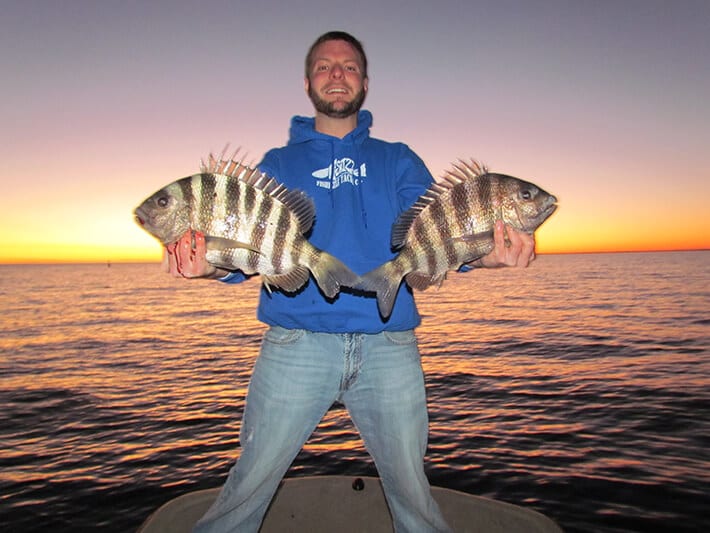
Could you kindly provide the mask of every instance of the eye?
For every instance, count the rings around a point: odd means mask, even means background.
[[[527,189],[525,189],[521,191],[521,195],[522,199],[527,201],[532,199],[533,198],[533,194],[531,190]]]
[[[163,207],[164,208],[168,206],[169,204],[169,198],[166,196],[160,196],[156,201],[159,207]]]

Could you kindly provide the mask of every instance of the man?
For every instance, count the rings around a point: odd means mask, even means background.
[[[335,400],[344,403],[379,471],[396,531],[420,532],[449,530],[431,493],[422,465],[429,433],[423,372],[413,329],[421,322],[410,290],[402,283],[391,316],[385,321],[379,314],[374,296],[343,290],[334,300],[326,299],[313,281],[296,293],[262,290],[257,317],[269,326],[251,377],[240,436],[241,453],[216,501],[196,527],[197,532],[257,531],[280,481],[298,452]],[[268,152],[259,167],[287,187],[305,191],[315,202],[317,216],[310,239],[315,246],[335,255],[357,274],[363,274],[391,259],[390,228],[399,214],[411,206],[433,181],[421,159],[402,143],[390,143],[370,137],[371,113],[360,110],[368,90],[367,61],[361,42],[345,32],[328,32],[316,40],[306,58],[305,89],[315,108],[315,118],[293,117],[288,145]],[[222,271],[206,263],[203,236],[198,235],[194,247],[188,237],[168,248],[167,267],[176,276],[219,278],[226,283],[245,280],[243,273]],[[534,257],[534,238],[496,224],[494,251],[473,266],[526,266]]]

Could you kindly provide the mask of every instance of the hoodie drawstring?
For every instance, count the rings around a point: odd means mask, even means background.
[[[365,181],[361,173],[364,168],[366,168],[364,163],[361,159],[360,154],[359,145],[356,144],[355,146],[356,164],[360,165],[357,167],[358,175],[358,183],[356,187],[358,191],[360,204],[361,214],[364,226],[367,230],[368,225],[367,222],[367,215],[365,207],[365,203],[363,194],[362,189],[364,185]]]

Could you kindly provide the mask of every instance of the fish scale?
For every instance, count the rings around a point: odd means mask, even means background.
[[[135,211],[136,221],[165,245],[176,242],[187,230],[199,231],[205,235],[207,261],[217,267],[232,271],[239,270],[247,274],[259,273],[267,288],[276,287],[288,292],[298,291],[308,280],[310,272],[326,297],[334,298],[343,286],[355,286],[360,279],[334,256],[314,247],[303,236],[312,226],[315,214],[313,202],[304,192],[289,190],[272,178],[233,159],[226,160],[210,157],[207,164],[202,165],[202,172],[170,183],[146,199]]]
[[[385,318],[390,315],[399,286],[403,279],[413,288],[421,290],[443,283],[447,273],[488,254],[494,247],[493,228],[497,219],[517,230],[532,234],[556,209],[556,198],[533,184],[508,175],[490,173],[486,167],[472,160],[469,164],[461,162],[445,175],[441,182],[433,184],[393,225],[391,242],[394,250],[400,250],[395,258],[361,277],[357,289],[376,293],[380,313]]]

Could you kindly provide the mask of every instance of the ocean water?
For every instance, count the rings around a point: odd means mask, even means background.
[[[631,254],[542,255],[529,270],[482,270],[451,276],[440,289],[418,293],[423,322],[418,331],[430,406],[430,443],[426,465],[430,483],[531,507],[551,517],[567,532],[657,531],[710,532],[710,251]],[[221,485],[238,452],[238,434],[247,384],[264,327],[254,319],[258,287],[256,282],[233,286],[207,281],[174,280],[161,272],[158,265],[100,265],[0,266],[0,526],[3,531],[133,531],[157,506],[184,492]],[[373,465],[343,408],[335,405],[295,461],[287,476],[324,474],[377,475]]]

